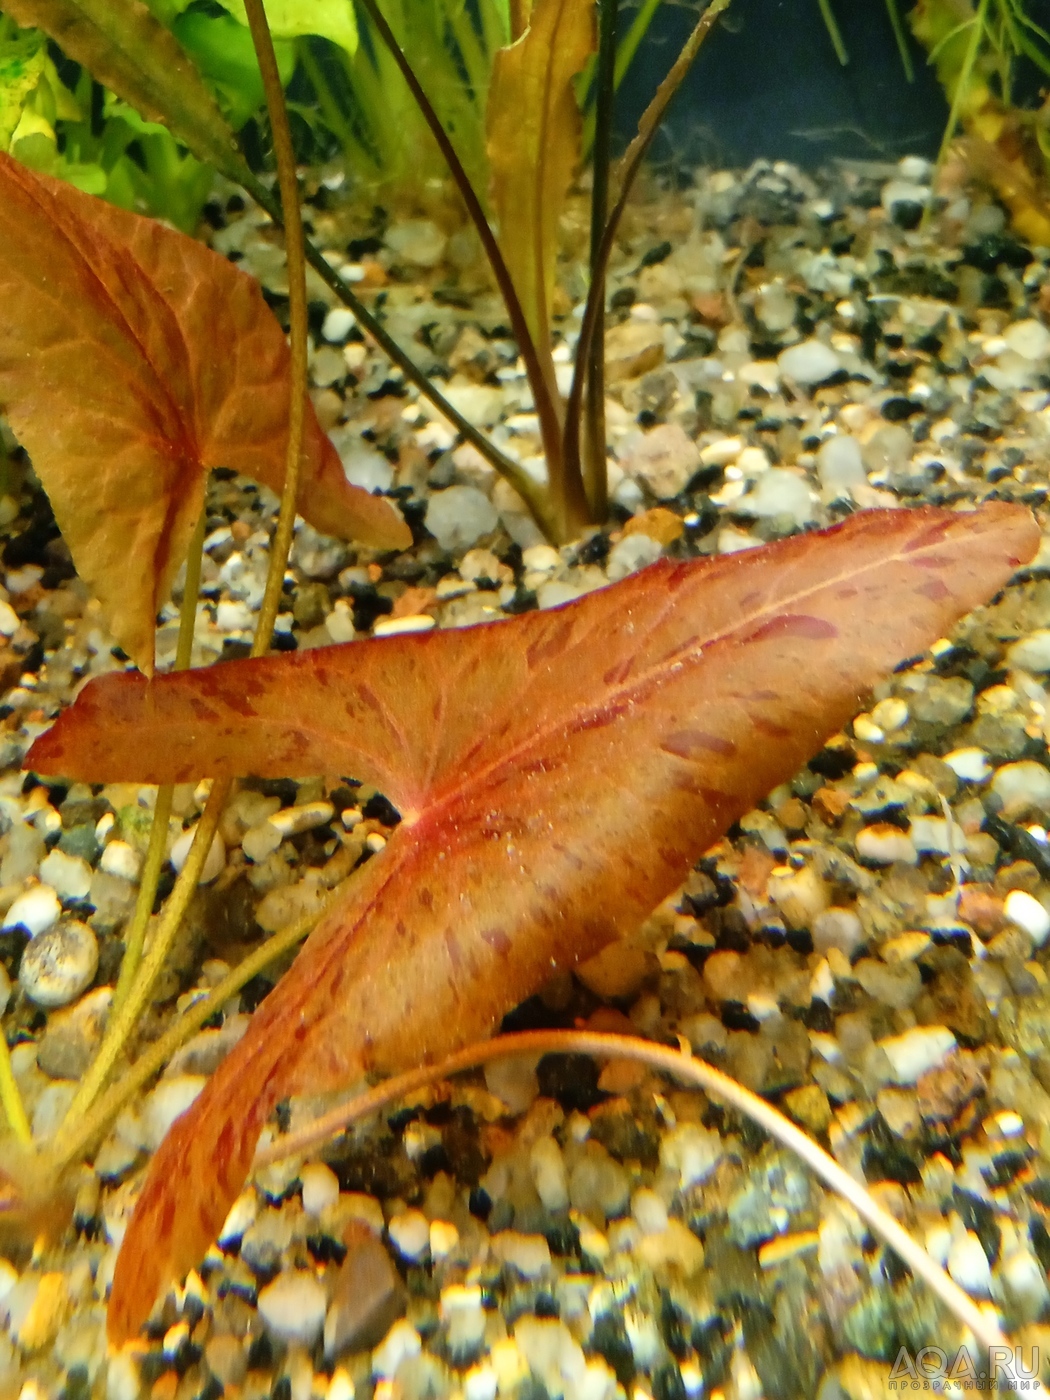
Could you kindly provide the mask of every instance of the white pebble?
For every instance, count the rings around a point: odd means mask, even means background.
[[[979,1238],[975,1232],[967,1230],[960,1232],[953,1241],[949,1250],[947,1260],[948,1271],[953,1280],[969,1293],[981,1297],[988,1297],[991,1286],[991,1273],[987,1258]]]
[[[452,1222],[441,1220],[435,1220],[430,1223],[429,1239],[430,1251],[433,1258],[437,1260],[445,1258],[454,1250],[459,1241],[459,1233],[457,1228]]]
[[[550,1135],[537,1139],[530,1151],[530,1169],[537,1192],[544,1206],[551,1211],[560,1211],[566,1209],[569,1203],[568,1178],[561,1150],[557,1142]]]
[[[947,820],[942,817],[923,816],[913,818],[910,823],[909,832],[915,850],[921,853],[950,854],[950,846]]]
[[[983,782],[990,774],[992,770],[986,751],[976,747],[966,747],[951,751],[944,756],[944,761],[961,780],[973,782]]]
[[[806,479],[789,470],[781,468],[772,468],[760,477],[754,489],[741,499],[738,505],[738,510],[760,517],[769,518],[779,516],[790,517],[797,525],[802,525],[814,518],[815,509],[811,490]]]
[[[680,1189],[684,1191],[707,1177],[723,1156],[724,1148],[719,1134],[694,1123],[686,1123],[664,1136],[660,1145],[660,1163],[662,1167],[678,1175]]]
[[[322,335],[325,340],[331,343],[340,343],[344,341],[356,324],[356,320],[353,314],[349,309],[341,307],[334,307],[327,312],[322,327]]]
[[[1039,321],[1032,317],[1009,325],[1003,333],[1003,337],[1012,351],[1024,359],[1033,361],[1045,358],[1050,352],[1050,331]]]
[[[667,1229],[669,1221],[667,1208],[663,1200],[651,1188],[641,1188],[634,1193],[631,1202],[631,1213],[644,1235],[658,1234]]]
[[[70,1005],[90,984],[98,968],[98,945],[93,929],[75,920],[56,925],[34,937],[23,953],[19,971],[19,982],[27,997],[39,1006],[54,1008]]]
[[[157,1149],[174,1121],[189,1108],[206,1084],[206,1077],[201,1075],[177,1074],[161,1080],[147,1096],[143,1105],[142,1114],[143,1129],[146,1146],[153,1151]]]
[[[67,855],[56,847],[45,857],[40,866],[40,877],[43,882],[52,887],[61,898],[72,899],[83,899],[89,894],[91,880],[91,868],[85,860],[80,857]]]
[[[389,1223],[388,1230],[391,1240],[402,1256],[414,1262],[424,1257],[429,1247],[430,1238],[428,1221],[423,1213],[417,1210],[408,1210],[392,1217]]]
[[[393,1379],[399,1367],[404,1361],[421,1353],[422,1345],[420,1335],[415,1328],[408,1320],[403,1318],[395,1322],[380,1345],[372,1353],[372,1369],[375,1376]]]
[[[736,462],[743,449],[743,440],[739,437],[725,437],[705,446],[700,452],[700,463],[705,466],[725,466]]]
[[[1011,667],[1038,673],[1050,671],[1050,629],[1039,629],[1015,642],[1007,649],[1006,656],[1007,664]]]
[[[311,1271],[298,1269],[283,1272],[258,1294],[258,1310],[269,1330],[282,1340],[310,1347],[319,1339],[323,1331],[326,1308],[325,1292],[321,1284]]]
[[[831,492],[848,491],[855,486],[866,485],[867,479],[859,443],[852,436],[837,434],[823,441],[817,453],[817,470],[822,485]]]
[[[248,1189],[242,1192],[233,1203],[218,1236],[218,1241],[221,1246],[225,1247],[238,1241],[249,1227],[255,1222],[258,1212],[258,1198],[253,1190]]]
[[[350,483],[370,492],[390,490],[394,482],[393,466],[383,454],[358,444],[345,450],[341,455],[344,474]]]
[[[271,815],[267,820],[283,838],[299,834],[326,825],[334,817],[334,805],[327,801],[318,801],[285,808]]]
[[[808,339],[781,352],[777,361],[781,374],[803,385],[814,385],[827,379],[841,368],[841,363],[835,351],[818,339]]]
[[[1009,921],[1028,932],[1036,946],[1042,946],[1050,932],[1050,914],[1041,902],[1030,894],[1020,889],[1016,889],[1009,892],[1004,902],[1004,913]]]
[[[900,1035],[879,1040],[877,1044],[889,1060],[894,1082],[901,1085],[914,1084],[924,1073],[940,1064],[956,1046],[956,1039],[946,1026],[924,1026],[912,1028]]]
[[[991,784],[992,790],[1007,806],[1017,803],[1028,803],[1050,809],[1050,771],[1041,764],[1030,759],[1004,765],[997,770]]]
[[[108,1359],[106,1373],[106,1385],[105,1390],[106,1400],[138,1400],[142,1387],[138,1358],[127,1350],[116,1353]]]
[[[216,831],[197,884],[208,884],[217,878],[225,866],[225,848],[221,836]],[[189,828],[175,841],[170,854],[171,862],[177,873],[181,871],[186,862],[197,828],[196,823]]]
[[[61,905],[55,890],[48,885],[38,884],[31,888],[13,902],[3,921],[3,928],[13,928],[20,925],[26,929],[32,939],[52,927],[60,917]]]
[[[418,267],[433,268],[443,259],[448,243],[448,237],[433,221],[426,219],[409,219],[393,224],[387,229],[384,240],[386,245],[399,260]]]
[[[498,523],[498,516],[488,497],[475,487],[463,485],[454,485],[430,495],[424,522],[427,530],[435,537],[442,548],[450,552],[471,548],[483,536],[495,529]]]
[[[855,847],[858,857],[879,864],[886,865],[898,862],[915,865],[917,859],[916,848],[909,834],[888,823],[876,823],[862,829],[856,836]]]
[[[537,1278],[549,1270],[551,1263],[550,1250],[546,1239],[543,1235],[525,1234],[510,1230],[495,1233],[491,1238],[491,1246],[494,1254],[505,1263],[513,1267],[526,1278]]]
[[[17,630],[21,622],[17,614],[7,601],[0,601],[0,635],[10,638]]]
[[[222,632],[247,631],[254,630],[254,616],[251,610],[245,602],[238,600],[225,600],[218,603],[216,610],[216,625]]]
[[[325,1163],[312,1163],[302,1168],[300,1176],[303,1206],[308,1215],[319,1216],[326,1207],[335,1203],[339,1195],[339,1181],[334,1172]]]
[[[248,829],[242,838],[242,850],[249,859],[256,863],[263,861],[279,847],[283,838],[270,819],[267,818]]]
[[[128,843],[121,840],[113,840],[107,844],[99,861],[99,868],[107,873],[132,882],[137,882],[142,868],[142,856]]]
[[[881,199],[882,206],[889,214],[897,204],[916,204],[924,206],[928,201],[930,194],[930,188],[905,179],[892,178],[882,188]]]
[[[396,618],[381,618],[376,621],[373,627],[373,634],[377,637],[391,636],[425,632],[434,629],[436,625],[436,619],[428,614],[415,614]]]
[[[612,547],[607,558],[606,571],[610,582],[617,582],[658,559],[662,552],[662,546],[659,542],[643,532],[637,532],[623,537]]]
[[[498,1388],[498,1375],[494,1367],[487,1364],[473,1366],[466,1374],[463,1387],[464,1400],[496,1400]]]
[[[832,948],[839,949],[848,956],[865,938],[859,917],[852,909],[833,907],[821,913],[812,921],[811,932],[815,950],[820,954]]]

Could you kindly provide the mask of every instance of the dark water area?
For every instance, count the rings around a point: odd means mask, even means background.
[[[907,82],[884,0],[839,0],[833,7],[850,60],[845,67],[839,64],[816,0],[735,0],[704,47],[677,97],[653,153],[663,163],[745,165],[756,158],[785,159],[811,169],[833,158],[895,160],[905,154],[935,156],[948,115],[945,98],[920,46],[908,36],[915,81]],[[622,134],[626,137],[678,51],[697,15],[691,5],[663,4],[621,95]],[[1031,17],[1046,25],[1050,0],[1036,0],[1028,6]]]

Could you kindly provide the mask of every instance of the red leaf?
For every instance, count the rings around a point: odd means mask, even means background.
[[[793,772],[855,711],[859,698],[902,657],[924,649],[962,613],[988,597],[1036,548],[1039,530],[1024,509],[1000,503],[966,515],[934,510],[863,513],[830,531],[715,560],[663,563],[560,609],[477,628],[394,638],[240,663],[153,681],[117,675],[97,679],[29,754],[30,767],[79,779],[171,782],[202,774],[344,773],[378,784],[404,814],[385,851],[352,879],[342,905],[325,919],[194,1106],[176,1123],[155,1158],[117,1264],[110,1307],[110,1336],[122,1341],[140,1325],[161,1288],[200,1259],[248,1172],[258,1133],[275,1104],[288,1094],[325,1092],[367,1071],[387,1071],[435,1057],[478,1037],[560,966],[571,966],[639,923],[732,821]]]
[[[289,354],[285,337],[253,280],[195,240],[28,170],[0,153],[0,403],[33,460],[82,577],[100,600],[114,634],[143,671],[152,672],[155,615],[167,596],[202,507],[207,470],[220,465],[246,473],[279,492],[284,475],[289,393]],[[307,414],[299,508],[321,530],[386,548],[406,547],[411,533],[386,502],[347,483],[335,448],[323,433],[310,404]]]

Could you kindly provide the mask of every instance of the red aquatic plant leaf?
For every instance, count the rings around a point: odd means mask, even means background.
[[[28,170],[0,153],[0,405],[32,458],[81,575],[100,601],[114,634],[143,671],[152,672],[155,618],[183,558],[203,503],[207,470],[221,465],[246,473],[280,492],[286,454],[290,361],[285,336],[253,279],[195,240]],[[388,503],[347,483],[337,454],[308,406],[299,508],[318,529],[386,548],[405,547],[411,534]]]
[[[110,1307],[110,1335],[122,1341],[142,1322],[161,1288],[201,1258],[246,1176],[261,1127],[278,1100],[299,1092],[325,1092],[367,1071],[388,1071],[441,1055],[481,1035],[560,967],[569,967],[635,926],[681,881],[701,853],[774,785],[788,777],[854,712],[859,698],[897,662],[933,642],[961,614],[987,598],[1036,547],[1039,532],[1027,511],[1001,503],[965,515],[937,510],[862,513],[834,529],[719,559],[663,563],[564,607],[472,629],[392,638],[237,663],[152,681],[125,675],[98,678],[29,754],[30,767],[76,779],[170,782],[205,774],[345,773],[380,785],[404,816],[384,851],[355,876],[342,903],[325,918],[193,1107],[177,1121],[155,1157],[117,1264]]]

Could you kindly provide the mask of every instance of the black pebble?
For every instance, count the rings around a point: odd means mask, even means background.
[[[543,1056],[537,1067],[537,1077],[541,1096],[556,1099],[566,1112],[578,1111],[584,1113],[603,1100],[604,1096],[598,1088],[599,1066],[588,1055],[552,1055]]]

